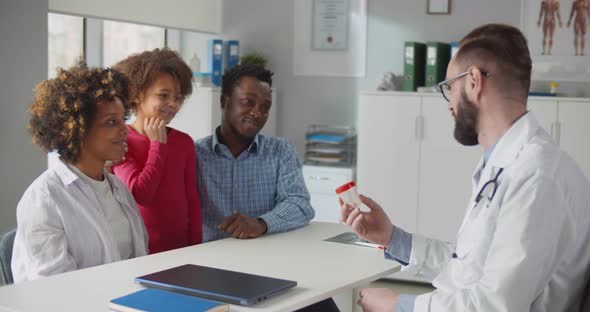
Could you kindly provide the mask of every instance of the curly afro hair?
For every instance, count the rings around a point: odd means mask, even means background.
[[[113,68],[124,74],[130,79],[131,85],[129,100],[132,112],[137,112],[137,97],[152,85],[151,84],[162,74],[169,74],[180,83],[180,93],[184,99],[192,93],[192,79],[193,81],[192,71],[177,52],[167,48],[162,49],[156,49],[132,55],[114,65]]]
[[[81,145],[88,130],[92,125],[95,119],[97,104],[106,101],[113,101],[115,97],[119,98],[124,105],[126,117],[129,112],[128,96],[129,82],[125,76],[115,70],[96,68],[89,69],[83,62],[67,70],[57,68],[57,78],[42,81],[35,88],[36,93],[33,101],[28,111],[30,115],[29,130],[33,137],[32,142],[42,147],[45,152],[57,151],[63,160],[70,163],[75,163],[79,158]]]
[[[234,88],[242,77],[253,77],[260,81],[267,82],[271,88],[272,86],[272,77],[274,73],[260,65],[252,64],[244,64],[235,66],[225,72],[222,78],[222,84],[221,91],[223,95],[227,96],[231,96]]]

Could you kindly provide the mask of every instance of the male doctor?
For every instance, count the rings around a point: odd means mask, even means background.
[[[447,79],[438,84],[456,122],[454,137],[463,145],[482,145],[484,154],[474,173],[472,196],[455,244],[441,242],[405,232],[392,224],[380,206],[368,197],[361,196],[361,200],[370,208],[371,212],[363,212],[348,205],[342,205],[341,218],[364,239],[386,246],[385,257],[402,263],[405,270],[412,270],[419,276],[434,278],[435,291],[418,296],[400,295],[388,289],[362,289],[359,302],[364,311],[577,311],[580,306],[581,296],[589,276],[590,248],[590,184],[576,164],[555,142],[526,107],[531,75],[531,61],[526,40],[518,29],[508,25],[488,24],[475,29],[461,41],[459,50],[449,64]],[[587,140],[581,133],[580,140]]]

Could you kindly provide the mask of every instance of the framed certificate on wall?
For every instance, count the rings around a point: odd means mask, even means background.
[[[317,50],[348,50],[348,42],[349,20],[350,0],[313,0],[312,9],[312,49]]]
[[[294,33],[293,38],[293,73],[298,76],[364,77],[366,73],[367,21],[367,0],[295,0],[293,4]]]
[[[452,0],[427,0],[427,14],[450,14],[450,1]]]

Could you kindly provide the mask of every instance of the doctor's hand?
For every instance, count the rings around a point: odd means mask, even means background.
[[[220,230],[231,234],[235,238],[242,239],[251,238],[255,238],[260,236],[267,232],[267,226],[265,222],[260,219],[254,218],[235,212],[233,215],[226,218],[217,226]]]
[[[339,198],[339,202],[341,206],[341,220],[350,226],[358,236],[368,241],[384,246],[388,246],[393,230],[393,226],[387,215],[379,205],[371,199],[362,195],[360,195],[361,202],[371,209],[369,212],[363,212],[358,208],[356,208],[344,203]]]
[[[357,302],[364,312],[381,311],[394,311],[395,305],[398,299],[399,295],[393,291],[389,289],[385,288],[367,288],[361,290],[359,294],[359,299]]]

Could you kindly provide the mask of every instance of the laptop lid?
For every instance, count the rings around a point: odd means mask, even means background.
[[[172,291],[240,305],[251,305],[283,292],[297,285],[297,282],[288,280],[279,279],[257,275],[238,272],[219,269],[197,265],[187,264],[135,278],[135,282],[148,287],[152,287]]]

